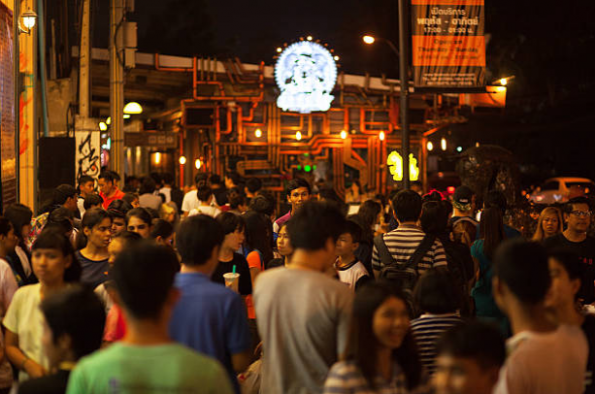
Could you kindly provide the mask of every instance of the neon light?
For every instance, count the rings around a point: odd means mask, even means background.
[[[277,100],[277,106],[285,111],[291,111],[303,113],[309,113],[315,111],[329,111],[334,96],[330,94],[335,84],[337,76],[337,69],[335,61],[329,51],[320,44],[309,41],[300,41],[289,46],[280,54],[275,67],[275,76],[276,82],[281,92]]]
[[[393,180],[398,181],[402,181],[403,177],[403,163],[402,156],[396,151],[392,151],[388,156],[387,160],[387,164],[389,168],[390,174],[393,175]],[[415,181],[419,180],[419,169],[417,164],[417,160],[412,153],[409,155],[410,169],[410,180]]]

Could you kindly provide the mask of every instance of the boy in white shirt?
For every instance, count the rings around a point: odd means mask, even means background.
[[[358,247],[362,236],[362,228],[355,222],[348,219],[344,233],[339,236],[336,245],[336,253],[338,257],[335,264],[339,279],[343,283],[347,284],[351,289],[356,290],[364,283],[370,279],[369,275],[364,265],[356,258],[354,254]]]

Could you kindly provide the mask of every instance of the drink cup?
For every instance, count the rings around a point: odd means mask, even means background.
[[[238,273],[233,273],[229,272],[231,273],[226,273],[223,275],[225,282],[225,286],[233,290],[234,291],[239,293],[239,280],[240,274]]]

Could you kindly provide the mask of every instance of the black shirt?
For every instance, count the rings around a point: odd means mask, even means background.
[[[60,370],[55,374],[35,379],[27,380],[19,385],[18,394],[65,394],[70,373],[70,370]]]
[[[595,368],[595,316],[590,314],[585,316],[585,320],[582,325],[582,329],[587,339],[589,348],[587,368],[586,371],[585,394],[595,394],[595,385],[593,381],[593,372]]]
[[[220,261],[212,275],[211,279],[216,283],[226,284],[222,274],[233,272],[233,266],[236,265],[236,272],[240,274],[238,289],[240,294],[244,296],[252,294],[252,285],[250,271],[247,261],[241,254],[234,253],[233,259],[228,262],[224,262]]]
[[[568,250],[578,255],[580,260],[584,267],[584,270],[581,278],[582,284],[579,293],[579,298],[581,298],[585,304],[592,304],[595,300],[595,287],[594,283],[595,279],[595,238],[587,236],[585,240],[581,242],[571,242],[561,233],[544,240],[544,245],[549,249],[555,249],[559,248]]]

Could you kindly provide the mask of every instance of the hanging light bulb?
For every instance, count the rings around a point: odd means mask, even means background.
[[[430,141],[428,141],[427,144],[427,149],[428,151],[432,151],[434,147],[432,142]]]
[[[295,137],[297,141],[301,141],[302,137],[302,133],[299,131],[297,131],[295,135]]]
[[[200,159],[196,159],[195,164],[196,169],[199,170],[201,168],[202,164]]]
[[[441,140],[441,149],[444,151],[446,151],[447,147],[447,142],[445,138],[443,137]]]
[[[262,136],[262,132],[261,129],[256,129],[255,132],[255,136],[256,138],[260,138]]]
[[[385,133],[386,132],[382,131],[379,133],[379,137],[380,141],[384,141],[385,139]]]
[[[185,156],[180,156],[179,160],[179,164],[182,165],[184,165],[185,164],[187,160]]]
[[[160,152],[156,152],[154,158],[154,162],[157,166],[158,165],[161,163],[161,154]]]
[[[342,130],[340,134],[341,139],[346,139],[347,137],[347,132],[344,130]]]

